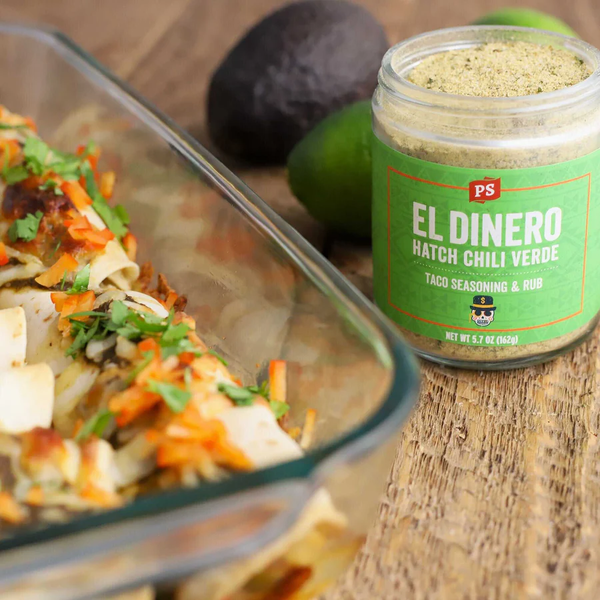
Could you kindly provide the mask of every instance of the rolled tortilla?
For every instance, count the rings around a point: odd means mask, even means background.
[[[55,399],[53,413],[53,424],[57,431],[64,437],[70,436],[79,417],[76,410],[82,398],[88,394],[100,372],[99,367],[83,360],[75,360],[56,378],[55,389]]]
[[[70,337],[64,337],[58,329],[59,316],[51,299],[51,292],[31,287],[25,287],[18,289],[8,288],[0,289],[0,310],[8,308],[21,307],[25,313],[28,340],[25,358],[28,363],[47,362],[58,377],[72,362],[72,358],[65,356],[65,352],[73,341]],[[108,301],[121,300],[126,304],[138,310],[147,310],[163,318],[168,317],[168,311],[156,300],[150,296],[140,292],[130,291],[110,290],[98,296],[95,307],[99,307]]]
[[[71,358],[65,356],[65,351],[71,343],[70,339],[64,338],[57,328],[59,316],[51,299],[51,292],[29,287],[25,287],[18,289],[7,288],[0,290],[0,309],[21,307],[25,313],[28,341],[27,339],[26,361],[30,363],[47,362],[56,376],[62,373],[72,362]]]
[[[15,307],[2,310],[0,310],[0,371],[24,365],[26,356],[27,338],[26,320],[25,313],[22,307]]]
[[[35,364],[9,369],[0,373],[0,431],[13,434],[23,433],[37,427],[47,428],[51,426],[54,396],[54,376],[48,364]]]
[[[10,261],[7,265],[0,267],[0,287],[12,282],[27,280],[35,277],[43,272],[45,268],[41,261],[33,255],[25,254],[6,246],[6,253]]]
[[[156,467],[156,449],[154,445],[149,442],[145,431],[138,434],[130,441],[115,452],[116,483],[120,487],[125,487],[132,484],[150,474]]]
[[[251,579],[263,571],[272,563],[279,558],[283,557],[289,549],[316,528],[324,527],[342,530],[347,524],[345,517],[335,509],[331,498],[326,490],[320,488],[306,506],[299,519],[290,531],[262,550],[248,558],[216,569],[193,576],[181,585],[177,591],[177,600],[195,600],[199,598],[203,600],[221,600],[228,597],[241,589]]]
[[[103,250],[93,257],[90,263],[90,273],[89,288],[95,290],[100,289],[102,284],[111,283],[120,289],[129,290],[133,282],[138,278],[140,271],[139,265],[128,258],[122,246],[117,240],[113,238]],[[91,206],[80,211],[89,221],[93,225],[100,230],[106,229],[105,223]]]
[[[249,558],[192,577],[178,588],[177,600],[192,600],[199,598],[206,600],[221,600],[241,590],[248,581],[266,569],[271,563],[285,556],[289,549],[316,529],[324,528],[342,531],[347,525],[346,518],[336,509],[328,492],[324,489],[319,489],[305,508],[297,522],[291,530],[274,542]],[[301,457],[303,453],[298,444],[286,433],[282,430],[270,408],[261,403],[256,403],[251,406],[231,408],[222,412],[215,417],[225,425],[229,439],[252,461],[255,470]]]
[[[103,251],[94,256],[90,262],[90,274],[89,287],[94,290],[99,289],[104,284],[111,283],[120,289],[129,290],[133,282],[138,278],[140,270],[138,265],[129,259],[118,241],[112,239],[106,246]]]

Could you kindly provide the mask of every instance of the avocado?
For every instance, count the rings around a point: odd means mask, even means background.
[[[369,101],[362,101],[345,108],[322,121],[292,151],[288,160],[288,179],[292,191],[314,217],[333,231],[358,238],[368,238],[371,234],[371,143],[372,139],[371,106]]]
[[[284,163],[291,149],[320,121],[331,113],[355,101],[370,98],[375,88],[382,57],[389,45],[382,27],[365,9],[345,0],[303,0],[285,6],[270,15],[253,27],[229,53],[212,77],[208,95],[208,129],[214,144],[225,153],[251,163]]]
[[[577,33],[568,25],[563,21],[551,15],[534,9],[515,7],[506,7],[485,15],[473,23],[479,25],[499,25],[527,27],[556,32],[568,36],[575,37],[579,37]]]

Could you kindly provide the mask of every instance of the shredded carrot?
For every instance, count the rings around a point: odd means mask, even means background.
[[[282,360],[272,360],[269,365],[269,382],[270,396],[272,400],[280,402],[286,402],[287,390],[287,373],[286,362]]]
[[[115,236],[109,229],[99,230],[95,230],[91,227],[88,229],[74,228],[70,227],[68,230],[72,238],[79,241],[89,242],[90,245],[95,248],[100,249],[104,248],[110,240],[111,241]]]
[[[115,237],[113,233],[108,229],[99,230],[90,223],[87,217],[79,215],[74,215],[70,214],[71,218],[65,219],[64,224],[68,229],[68,232],[73,239],[88,242],[95,249],[100,249],[105,247],[107,243]]]
[[[295,440],[299,438],[302,432],[300,428],[298,427],[293,427],[289,429],[288,428],[287,433],[291,438]]]
[[[196,358],[196,354],[192,352],[183,352],[178,356],[180,364],[184,365],[185,366],[189,366],[193,363]],[[197,372],[193,371],[192,371],[193,376]]]
[[[10,166],[13,160],[20,152],[20,146],[16,140],[3,140],[0,142],[0,146],[2,149],[3,154],[8,152],[8,163]]]
[[[123,238],[123,244],[127,255],[130,260],[134,261],[136,260],[137,250],[138,245],[136,237],[129,231]]]
[[[118,506],[122,504],[122,500],[118,495],[101,489],[89,483],[87,483],[80,492],[80,496],[84,499],[98,506],[105,508],[110,508]]]
[[[100,148],[96,147],[94,152],[86,157],[90,164],[92,170],[96,171],[98,162],[100,155]],[[85,151],[85,145],[78,145],[75,153],[79,156],[83,155]]]
[[[30,117],[24,117],[24,122],[33,132],[37,132],[38,131],[37,126],[34,120]]]
[[[168,311],[169,310],[173,307],[178,298],[178,294],[174,291],[170,291],[165,299],[163,303],[165,307]]]
[[[92,200],[80,183],[76,181],[66,181],[61,184],[60,188],[63,192],[73,203],[78,210],[83,210],[92,204]]]
[[[109,402],[108,409],[116,415],[116,422],[119,427],[123,427],[132,422],[135,418],[149,410],[161,402],[161,397],[157,394],[151,393],[136,385],[129,388],[113,396]]]
[[[64,292],[52,292],[50,296],[51,300],[53,303],[57,312],[61,312],[65,301],[70,297]]]
[[[155,339],[151,338],[147,338],[139,342],[138,347],[141,352],[155,351],[158,350],[159,346]]]
[[[106,199],[110,199],[112,197],[114,188],[115,180],[115,175],[114,171],[109,171],[102,174],[100,178],[100,187],[99,185],[100,192]]]
[[[4,266],[4,265],[8,264],[9,260],[8,256],[6,252],[6,247],[4,243],[0,241],[0,266]]]
[[[71,438],[76,438],[79,433],[85,422],[82,418],[78,418],[74,426]]]
[[[60,318],[58,324],[58,328],[65,336],[69,334],[71,329],[70,319],[66,318],[75,313],[83,312],[92,310],[95,302],[95,294],[92,290],[80,294],[70,295],[62,301],[62,305],[60,313]],[[82,316],[80,317],[73,317],[73,320],[84,321],[89,317]],[[57,302],[61,304],[61,298]]]
[[[24,501],[28,504],[36,506],[42,506],[44,503],[44,494],[43,490],[39,485],[35,485],[30,488],[27,493]]]
[[[78,262],[74,257],[67,253],[64,253],[58,260],[58,261],[47,270],[36,278],[35,279],[36,282],[45,287],[51,287],[59,283],[66,273],[72,273],[78,266]]]
[[[316,421],[316,410],[312,409],[307,410],[307,411],[301,437],[299,444],[302,449],[306,450],[311,444]]]
[[[0,492],[0,518],[10,523],[15,524],[22,523],[26,518],[25,510],[20,506],[10,493],[6,492]]]
[[[203,454],[207,454],[216,464],[220,464],[232,469],[243,470],[248,470],[252,468],[252,464],[242,451],[229,442],[227,432],[224,426],[220,421],[202,418],[194,405],[189,404],[183,412],[173,417],[163,431],[149,431],[146,438],[157,445],[157,465],[162,468],[169,467],[183,467],[196,464],[203,458]]]

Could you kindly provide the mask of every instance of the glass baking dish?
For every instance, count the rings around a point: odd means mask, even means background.
[[[200,336],[230,361],[231,370],[247,384],[264,378],[269,359],[280,358],[288,360],[291,425],[302,425],[308,408],[317,409],[314,445],[304,458],[216,483],[138,498],[123,508],[55,524],[15,530],[0,540],[0,594],[1,598],[62,600],[96,597],[148,582],[174,581],[192,573],[207,571],[252,555],[281,536],[293,526],[316,491],[325,488],[348,521],[348,530],[360,541],[373,519],[396,451],[397,436],[416,398],[418,383],[417,367],[412,355],[385,318],[308,243],[238,179],[187,134],[60,33],[36,27],[0,23],[0,103],[37,121],[41,135],[64,150],[73,150],[77,144],[92,138],[103,150],[102,161],[117,172],[117,200],[128,208],[142,256],[167,275],[172,286],[189,296],[188,312],[197,319]]]

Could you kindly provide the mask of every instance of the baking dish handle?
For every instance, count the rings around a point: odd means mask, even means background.
[[[5,553],[0,568],[0,595],[18,600],[31,600],[43,596],[47,600],[78,600],[158,580],[175,579],[250,556],[282,535],[293,526],[314,491],[309,481],[293,480],[254,491],[171,512],[168,516],[145,517],[141,527],[139,520],[101,527],[92,532],[51,541],[30,550],[26,547]]]

